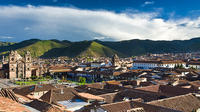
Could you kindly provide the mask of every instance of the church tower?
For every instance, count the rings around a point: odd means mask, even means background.
[[[30,78],[31,76],[31,71],[32,61],[31,54],[28,50],[25,55],[25,76],[26,78]]]
[[[11,51],[9,55],[9,78],[12,79],[16,78],[17,76],[16,72],[17,70],[17,63],[16,52],[12,51]]]
[[[120,60],[118,56],[117,55],[116,53],[114,56],[113,54],[112,61],[112,66],[120,66]]]

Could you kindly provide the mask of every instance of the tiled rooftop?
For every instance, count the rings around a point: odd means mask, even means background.
[[[1,111],[5,112],[3,111],[8,112],[31,112],[21,104],[18,103],[10,99],[2,97],[0,97],[0,111]]]

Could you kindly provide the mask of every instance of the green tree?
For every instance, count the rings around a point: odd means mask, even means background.
[[[82,83],[80,84],[85,85],[86,81],[86,78],[84,77],[79,77],[79,83]]]
[[[37,80],[37,76],[31,76],[32,81],[33,80]]]
[[[177,66],[176,64],[174,68],[177,69],[183,69],[184,68],[182,64],[177,64]]]

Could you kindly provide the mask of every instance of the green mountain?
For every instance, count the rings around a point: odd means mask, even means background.
[[[151,53],[178,53],[189,52],[193,52],[200,51],[200,38],[193,38],[195,39],[187,40],[183,40],[165,41],[161,41],[143,40],[139,40],[137,39],[125,41],[113,42],[105,42],[99,41],[99,43],[105,46],[107,46],[127,56],[144,55],[142,54]]]
[[[90,45],[85,51],[81,52],[80,56],[84,56],[97,57],[103,56],[104,57],[112,57],[112,55],[117,54],[121,56],[122,56],[124,55],[120,53],[115,50],[112,49],[108,47],[98,43],[94,41],[93,40],[90,44]]]
[[[82,41],[80,42],[74,42],[72,43],[71,41],[70,45],[62,48],[56,48],[49,51],[45,53],[42,57],[56,57],[60,56],[77,57],[87,57],[85,56],[94,57],[99,57],[103,56],[106,57],[110,57],[115,54],[117,54],[121,56],[122,56],[124,55],[110,48],[100,44],[94,41]]]
[[[161,41],[143,40],[133,39],[135,40],[119,41],[98,41],[100,40],[86,41],[72,42],[65,40],[61,41],[57,40],[45,40],[33,39],[27,40],[17,43],[6,43],[0,44],[0,56],[8,54],[10,50],[16,50],[22,55],[24,55],[24,51],[30,51],[33,57],[39,57],[46,58],[63,56],[74,57],[86,57],[84,56],[98,57],[102,56],[106,57],[110,57],[115,54],[117,54],[121,57],[125,57],[138,55],[142,55],[148,53],[162,53],[193,52],[200,51],[200,38],[193,38],[195,39],[180,41],[182,40],[166,41]]]
[[[13,42],[1,42],[0,40],[0,47],[5,46],[9,46],[15,43]]]
[[[39,57],[43,55],[45,53],[54,48],[61,48],[66,46],[66,44],[64,44],[60,42],[60,43],[53,40],[44,40],[32,39],[30,40],[22,41],[22,42],[14,44],[13,45],[0,47],[0,55],[7,55],[10,50],[16,50],[20,53],[18,54],[24,55],[25,51],[30,51],[32,56],[35,57]]]

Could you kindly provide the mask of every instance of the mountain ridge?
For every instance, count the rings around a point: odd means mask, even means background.
[[[29,50],[31,53],[33,57],[49,58],[54,57],[64,56],[71,57],[102,57],[100,56],[106,57],[110,57],[115,54],[117,54],[121,57],[127,57],[146,54],[147,53],[164,53],[191,52],[195,52],[200,51],[200,38],[192,38],[194,39],[186,40],[182,40],[164,41],[142,40],[137,39],[120,41],[107,41],[95,40],[85,41],[73,42],[66,40],[62,40],[62,41],[54,39],[48,40],[33,39],[27,40],[17,43],[12,43],[2,44],[0,47],[0,56],[8,54],[10,50],[16,50],[22,55],[24,55],[24,51],[25,51]],[[0,42],[1,43],[6,43],[4,42]]]

